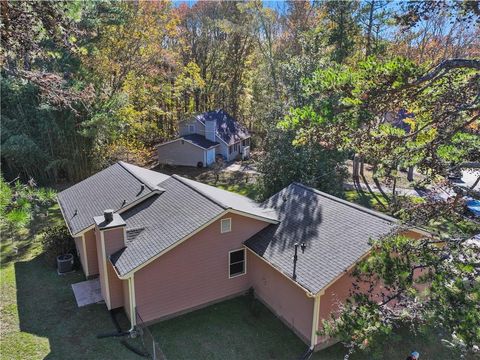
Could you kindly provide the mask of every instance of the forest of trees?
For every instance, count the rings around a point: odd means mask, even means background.
[[[43,186],[78,181],[119,159],[146,165],[151,162],[153,145],[175,137],[179,121],[194,113],[221,107],[246,125],[254,135],[254,144],[259,155],[260,186],[265,197],[296,180],[335,194],[341,193],[347,158],[354,159],[354,182],[362,182],[364,163],[370,163],[377,188],[380,178],[395,188],[398,171],[414,166],[424,175],[426,187],[464,163],[480,160],[480,6],[478,1],[393,2],[382,0],[346,1],[288,1],[268,4],[258,1],[174,3],[163,1],[1,2],[1,172],[8,181],[19,176],[24,182],[32,178]],[[340,319],[325,326],[328,331],[355,346],[367,346],[379,334],[387,334],[395,321],[436,321],[455,335],[449,343],[471,351],[479,341],[480,297],[478,250],[465,249],[467,234],[448,234],[439,252],[438,241],[421,240],[414,244],[398,237],[377,245],[379,256],[363,266],[363,275],[374,273],[388,284],[394,295],[378,305],[364,294],[357,294]],[[458,210],[465,191],[475,196],[474,189],[459,191],[450,201],[405,204],[392,193],[381,192],[385,209],[401,218],[406,224],[429,225],[433,219],[464,220]],[[434,269],[425,280],[437,291],[426,304],[417,302],[412,272],[420,267]],[[393,301],[413,311],[401,312],[387,306]],[[391,251],[405,254],[404,262],[390,257]]]
[[[394,59],[409,62],[394,70],[404,76],[415,76],[446,59],[478,56],[478,25],[470,17],[478,8],[456,7],[415,8],[407,3],[393,6],[389,1],[372,0],[361,2],[299,2],[269,3],[275,7],[266,7],[261,1],[243,2],[198,2],[191,6],[161,1],[111,2],[2,2],[2,70],[1,74],[2,104],[2,168],[8,179],[19,175],[25,180],[32,178],[43,184],[53,184],[60,181],[78,181],[119,158],[142,164],[151,160],[151,146],[175,137],[178,121],[195,112],[223,108],[248,126],[258,136],[257,147],[267,150],[282,141],[289,145],[292,136],[278,130],[277,124],[294,109],[304,109],[317,106],[313,87],[318,85],[318,72],[355,76],[364,66],[377,68]],[[394,111],[403,105],[414,111],[414,105],[398,102],[385,111]],[[422,11],[430,13],[422,21]],[[290,179],[274,179],[282,184]],[[361,81],[383,81],[379,78]],[[343,90],[332,83],[336,91]]]

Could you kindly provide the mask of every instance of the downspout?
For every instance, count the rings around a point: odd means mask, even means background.
[[[319,321],[320,307],[320,299],[321,297],[324,293],[324,291],[321,291],[314,296],[314,303],[312,323],[311,341],[310,348],[313,351],[317,343],[318,337],[318,333],[317,335]]]
[[[111,310],[110,292],[109,283],[108,270],[106,252],[105,248],[104,231],[99,229],[101,250],[102,252],[101,256],[103,260],[103,265],[102,263],[104,280],[106,300],[105,298],[105,300],[107,307],[108,310]]]
[[[132,276],[128,278],[129,295],[130,301],[130,318],[131,326],[129,330],[129,332],[133,332],[136,325],[136,312],[135,293],[134,278],[134,274],[132,274]]]
[[[84,268],[86,278],[88,278],[90,274],[89,273],[88,259],[86,247],[86,242],[85,235],[83,234],[81,235],[82,241],[82,246],[84,254],[84,258],[85,264],[84,263],[85,270]],[[96,247],[96,244],[95,245]]]

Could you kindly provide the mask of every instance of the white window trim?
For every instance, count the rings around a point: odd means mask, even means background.
[[[247,274],[247,256],[245,247],[243,248],[241,248],[229,251],[228,256],[228,278],[230,279],[242,276]],[[241,250],[242,250],[244,254],[244,269],[243,273],[238,274],[231,276],[230,275],[230,265],[231,267],[230,258],[230,254],[234,252],[240,251]]]
[[[220,230],[221,234],[228,233],[232,231],[232,218],[225,218],[220,221]],[[230,222],[230,226],[228,231],[223,231],[223,225],[222,225],[224,221],[228,221],[227,220]]]

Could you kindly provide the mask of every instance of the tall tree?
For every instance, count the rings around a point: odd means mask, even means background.
[[[432,69],[421,67],[407,60],[399,59],[380,61],[370,58],[356,68],[343,66],[317,71],[309,82],[305,83],[307,93],[311,100],[310,105],[295,110],[282,123],[287,129],[297,129],[297,141],[314,141],[321,144],[355,151],[367,157],[374,165],[374,177],[383,176],[395,181],[397,168],[415,165],[426,175],[425,184],[432,186],[437,184],[439,176],[445,177],[452,165],[457,166],[478,156],[479,140],[479,102],[480,61],[472,59],[455,59],[443,61]],[[412,242],[396,236],[389,236],[375,244],[371,257],[356,268],[357,282],[367,282],[369,291],[364,291],[365,287],[355,287],[350,300],[339,315],[333,318],[326,328],[329,335],[340,336],[351,346],[364,346],[382,332],[388,332],[402,321],[407,321],[414,326],[424,323],[440,323],[449,333],[448,342],[467,351],[474,351],[480,340],[472,325],[480,319],[480,310],[478,306],[480,270],[478,242],[468,240],[479,228],[462,229],[442,235],[434,224],[441,219],[457,222],[464,217],[460,201],[465,192],[473,196],[480,196],[476,191],[463,190],[451,185],[456,196],[443,201],[436,199],[420,205],[401,204],[395,195],[395,188],[391,195],[383,193],[391,212],[403,219],[407,226],[424,226],[435,234],[434,238],[426,237]],[[385,114],[409,108],[415,115],[409,127],[399,128],[389,121]],[[430,296],[423,296],[418,285],[432,289]],[[422,277],[414,276],[417,269],[424,269]],[[381,284],[387,289],[382,292],[375,291]]]
[[[353,1],[347,0],[349,1],[328,1],[323,5],[325,13],[325,19],[327,23],[328,33],[328,44],[333,47],[331,54],[331,59],[338,63],[343,63],[355,52],[355,45],[359,32],[359,28],[356,17],[356,12],[358,7],[358,3]]]

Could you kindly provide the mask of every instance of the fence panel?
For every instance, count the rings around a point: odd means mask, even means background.
[[[162,350],[158,342],[156,341],[148,327],[143,321],[138,311],[136,311],[137,317],[137,326],[138,336],[140,336],[143,346],[146,351],[150,356],[151,359],[156,360],[167,360],[167,359]]]

